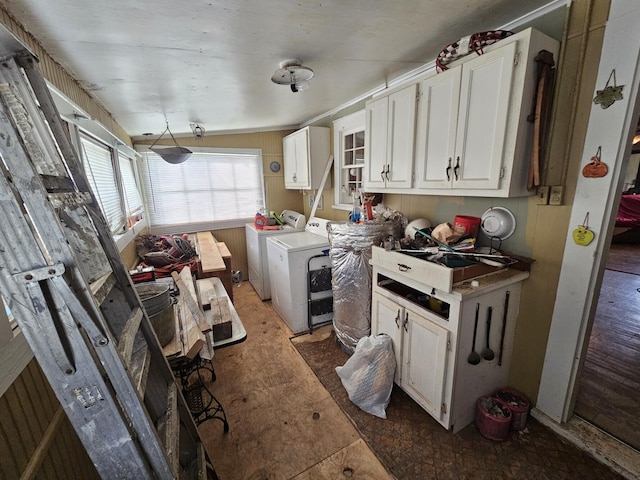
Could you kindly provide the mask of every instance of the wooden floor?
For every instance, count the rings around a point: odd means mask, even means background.
[[[290,342],[291,333],[268,302],[262,302],[247,282],[239,287],[234,287],[234,305],[247,331],[247,340],[240,344],[216,350],[213,362],[217,379],[211,386],[214,394],[224,407],[230,427],[229,433],[223,433],[222,423],[214,419],[203,423],[199,429],[220,480],[313,479],[331,479],[348,477],[354,479],[387,479],[391,478],[351,423]]]
[[[640,449],[640,244],[613,244],[608,260],[584,367],[580,380],[575,413],[586,420],[636,449]]]

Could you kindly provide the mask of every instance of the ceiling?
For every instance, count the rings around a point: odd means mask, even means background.
[[[191,133],[190,123],[198,123],[209,133],[293,128],[331,112],[369,94],[401,76],[430,63],[444,46],[469,33],[499,28],[553,0],[195,0],[188,2],[173,0],[2,0],[3,5],[82,86],[112,113],[116,121],[134,138],[148,132],[158,135],[164,130],[167,120],[173,134]],[[316,73],[308,89],[294,94],[288,86],[274,84],[270,78],[283,60],[299,59]]]

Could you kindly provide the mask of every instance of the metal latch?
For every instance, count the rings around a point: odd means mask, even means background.
[[[19,283],[24,283],[37,282],[60,276],[65,273],[65,266],[61,263],[25,271],[13,275],[14,279]]]

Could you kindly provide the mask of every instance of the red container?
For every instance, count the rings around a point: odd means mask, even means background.
[[[478,217],[459,215],[454,217],[453,229],[454,233],[461,235],[465,235],[469,234],[476,238],[478,236],[481,219]]]
[[[475,423],[482,436],[488,439],[501,442],[506,440],[509,436],[512,413],[501,400],[490,396],[480,397],[477,401]]]
[[[517,431],[523,430],[526,426],[530,404],[527,398],[521,393],[513,389],[506,388],[496,391],[493,395],[493,397],[498,399],[504,403],[511,412],[512,417],[510,430]]]

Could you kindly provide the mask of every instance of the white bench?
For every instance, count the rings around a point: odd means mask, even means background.
[[[213,324],[213,311],[205,306],[209,303],[210,296],[215,296],[219,302],[226,302],[228,308],[219,309],[226,315],[228,315],[231,323],[231,336],[227,338],[215,341],[213,335],[213,329],[206,334],[214,349],[218,349],[242,342],[246,339],[247,333],[220,278],[214,277],[199,279],[196,282],[197,288],[200,293],[200,301],[204,309],[205,316],[210,324]]]

